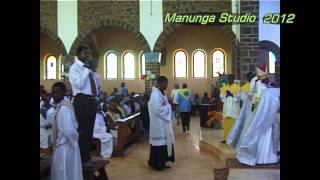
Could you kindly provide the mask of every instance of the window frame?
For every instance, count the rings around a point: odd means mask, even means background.
[[[57,72],[58,64],[58,59],[52,54],[50,54],[46,56],[45,59],[45,65],[44,63],[45,69],[45,75],[44,79],[47,80],[58,80],[58,76],[57,78],[58,74]],[[48,79],[48,65],[47,67],[48,60],[51,56],[55,58],[55,67],[56,65],[55,72],[55,78],[53,79]]]
[[[127,50],[123,52],[122,57],[122,63],[123,61],[122,67],[123,69],[122,76],[124,80],[135,80],[137,78],[136,75],[136,53],[135,55],[134,51],[130,50]],[[134,65],[133,69],[134,73],[133,72],[134,76],[133,78],[126,78],[125,75],[125,55],[129,53],[132,53],[134,60],[133,58]]]
[[[186,51],[183,49],[176,49],[178,50],[174,51],[173,56],[173,67],[174,79],[187,79],[188,77],[188,55],[187,51]],[[186,66],[185,68],[186,72],[186,76],[184,77],[176,77],[176,55],[179,51],[180,53],[180,51],[184,53],[186,57]]]
[[[271,74],[275,74],[276,72],[276,63],[277,61],[275,53],[269,50],[268,53],[268,73]],[[270,65],[270,53],[272,53],[274,57],[274,64],[273,62],[274,66],[274,72],[269,71],[271,70]]]
[[[105,68],[104,75],[104,79],[108,80],[112,80],[119,79],[119,58],[118,53],[114,50],[110,50],[106,52],[104,56],[104,70]],[[116,67],[117,74],[116,72],[117,76],[116,78],[108,78],[108,66],[107,59],[108,61],[107,56],[110,54],[112,53],[116,55],[117,69]]]
[[[144,62],[145,64],[144,63],[145,69],[144,68],[145,74],[143,74],[143,69],[142,56],[144,55],[145,58],[145,52],[141,51],[143,52],[140,52],[139,58],[140,56],[140,72],[139,70],[140,74],[140,77],[143,77],[141,76],[146,74],[146,62]]]
[[[195,79],[203,79],[207,78],[207,55],[205,51],[206,50],[201,49],[197,49],[193,51],[192,56],[192,77]],[[195,77],[195,63],[194,65],[195,60],[194,55],[195,57],[195,53],[199,52],[198,51],[202,52],[204,55],[204,76],[202,77]]]
[[[211,57],[211,70],[212,68],[211,77],[214,78],[218,78],[218,76],[216,77],[214,77],[214,68],[213,66],[214,64],[213,60],[214,54],[216,51],[221,51],[223,54],[224,58],[223,61],[224,59],[223,65],[224,73],[226,74],[227,67],[226,66],[227,62],[226,53],[222,48],[216,48],[212,50]]]

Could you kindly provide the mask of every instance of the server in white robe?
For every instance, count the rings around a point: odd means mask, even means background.
[[[248,95],[244,102],[242,106],[239,114],[232,129],[231,130],[227,140],[226,139],[226,143],[236,149],[237,149],[240,143],[244,133],[248,127],[252,120],[252,118],[256,111],[254,111],[254,105],[257,99],[259,99],[261,94],[261,90],[266,88],[265,84],[258,82],[260,81],[265,77],[266,77],[267,72],[266,70],[262,71],[258,66],[256,69],[257,76],[253,77],[250,82],[249,90]],[[259,90],[259,94],[257,93]]]
[[[267,79],[262,77],[258,70],[258,80],[254,87],[254,92],[252,98],[252,103],[246,103],[242,110],[232,131],[227,141],[227,143],[236,149],[236,157],[241,163],[252,166],[256,164],[264,164],[277,163],[278,161],[277,153],[279,142],[279,123],[277,123],[277,113],[280,103],[279,99],[280,89],[272,88],[267,88]],[[265,72],[267,72],[266,68],[260,68]]]
[[[53,85],[52,90],[54,100],[57,105],[57,113],[52,125],[53,133],[53,157],[51,167],[51,180],[83,180],[83,176],[82,169],[80,153],[78,142],[78,134],[77,129],[78,127],[73,107],[69,100],[63,99],[66,89],[65,85],[61,82],[58,82]]]
[[[168,161],[175,162],[174,149],[173,145],[174,143],[174,137],[172,125],[172,121],[173,119],[171,107],[168,101],[167,97],[164,92],[166,89],[168,84],[168,80],[165,76],[160,76],[157,83],[157,87],[153,87],[150,99],[148,103],[149,114],[150,118],[150,131],[149,142],[151,145],[150,149],[150,154],[148,164],[155,169],[160,171],[166,169],[171,167],[165,164]]]
[[[237,158],[241,163],[253,166],[256,164],[270,164],[277,163],[278,161],[277,151],[279,150],[279,124],[277,121],[277,111],[279,107],[280,103],[279,97],[280,93],[280,88],[270,88],[265,90],[264,91],[261,100],[257,108],[257,112],[253,118],[252,122],[245,133],[243,138],[236,152]]]
[[[40,105],[40,148],[45,149],[49,148],[51,145],[51,134],[52,130],[51,129],[52,121],[55,115],[55,108],[49,103],[50,101],[51,96],[48,94],[46,93],[42,95],[43,103],[41,107]]]
[[[110,133],[107,133],[107,129],[105,121],[106,114],[105,116],[104,112],[100,111],[100,112],[96,114],[96,118],[94,128],[93,137],[99,139],[101,142],[101,150],[100,155],[104,158],[110,158],[112,154],[113,149],[112,136]]]
[[[45,149],[47,149],[49,147],[49,143],[50,133],[49,128],[47,128],[47,124],[43,116],[40,113],[40,148]]]

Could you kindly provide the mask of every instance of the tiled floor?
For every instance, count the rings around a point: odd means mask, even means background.
[[[225,158],[235,158],[235,152],[233,148],[232,149],[229,145],[220,142],[224,140],[223,133],[223,129],[202,128],[201,128],[200,136],[200,140],[204,141],[207,144],[213,148],[217,149],[216,150],[216,152],[218,152],[222,153]]]
[[[238,169],[230,169],[229,174],[228,180],[280,180],[280,170],[278,169]]]
[[[192,180],[196,179],[201,180],[213,180],[213,169],[222,167],[224,164],[213,155],[205,151],[199,151],[199,137],[200,131],[199,118],[195,117],[191,119],[191,130],[189,134],[183,134],[181,126],[176,126],[174,127],[176,142],[174,146],[175,152],[176,162],[171,164],[172,168],[161,172],[155,171],[149,167],[147,163],[149,154],[149,145],[147,142],[133,145],[128,149],[127,155],[123,158],[111,158],[107,168],[109,179],[114,180],[123,180],[127,179],[134,180],[177,180]]]

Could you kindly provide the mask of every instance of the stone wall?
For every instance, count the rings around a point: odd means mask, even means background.
[[[181,1],[163,0],[163,18],[165,18],[166,14],[169,13],[198,13],[205,12],[209,13],[214,12],[232,12],[231,3],[231,1]],[[164,47],[166,40],[167,37],[177,28],[184,25],[182,25],[171,23],[165,23],[164,21],[163,30],[163,31],[159,37],[153,49],[155,51],[161,52],[163,47]],[[229,25],[220,25],[219,28],[223,30],[232,41],[235,41],[235,37],[231,30],[232,27]]]
[[[52,32],[57,34],[57,2],[56,0],[52,0],[48,1],[49,0],[41,0],[40,3],[40,26],[49,30]]]
[[[259,1],[255,0],[251,0],[253,1],[241,1],[240,4],[240,12],[241,14],[250,13],[257,16],[257,19],[255,23],[251,23],[243,24],[240,25],[240,45],[239,49],[240,61],[240,67],[241,79],[246,79],[245,74],[250,71],[255,73],[255,68],[257,64],[258,60],[259,50],[259,33],[258,28],[259,28],[258,24],[259,14]]]
[[[78,30],[80,34],[88,29],[91,29],[91,26],[95,26],[98,23],[104,20],[114,20],[124,22],[139,30],[139,0],[123,1],[106,1],[108,0],[100,1],[92,0],[90,1],[87,0],[83,1],[78,1]]]

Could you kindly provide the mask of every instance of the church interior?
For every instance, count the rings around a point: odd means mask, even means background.
[[[248,81],[247,76],[249,72],[256,73],[256,68],[262,64],[266,64],[266,72],[269,82],[268,86],[280,87],[280,24],[263,24],[263,16],[268,13],[280,13],[280,0],[269,1],[263,0],[161,0],[40,0],[40,97],[42,92],[51,93],[53,85],[58,82],[63,82],[67,88],[67,94],[72,100],[73,94],[69,71],[80,46],[88,47],[91,53],[94,72],[99,74],[101,82],[98,88],[102,104],[108,104],[108,98],[122,92],[122,83],[126,87],[129,96],[134,102],[143,99],[147,94],[150,98],[153,85],[157,84],[157,77],[164,76],[168,79],[168,86],[165,92],[171,104],[172,91],[177,84],[181,87],[185,83],[191,91],[194,99],[191,109],[190,131],[183,132],[181,120],[174,118],[172,123],[175,140],[174,148],[175,158],[175,163],[170,163],[171,168],[164,171],[156,171],[148,166],[149,150],[149,128],[138,127],[139,118],[133,116],[133,129],[130,135],[123,136],[118,129],[117,146],[113,146],[112,156],[107,158],[102,157],[100,153],[102,146],[98,138],[92,138],[91,151],[92,159],[105,161],[101,169],[89,170],[84,170],[84,179],[95,179],[103,171],[107,179],[113,180],[132,179],[183,179],[248,180],[273,180],[280,179],[280,162],[269,164],[258,164],[254,166],[249,166],[237,161],[237,150],[224,141],[224,126],[223,113],[224,104],[220,99],[220,89],[226,82],[222,80],[230,74],[234,75],[235,83],[241,86]],[[187,14],[211,14],[223,12],[242,14],[250,13],[258,17],[257,21],[252,23],[222,24],[196,24],[165,22],[164,18],[168,13]],[[50,162],[44,162],[52,153],[50,142],[48,146],[40,147],[40,167],[40,175],[44,179],[50,179]],[[203,102],[206,93],[210,100]],[[103,102],[102,93],[107,101]]]

